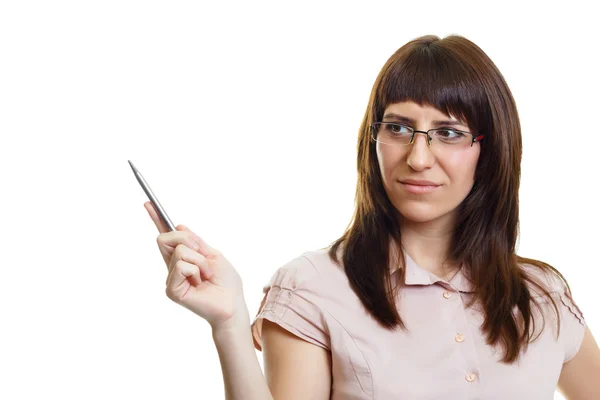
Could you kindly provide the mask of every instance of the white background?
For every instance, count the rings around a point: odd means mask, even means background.
[[[303,252],[325,246],[341,235],[353,212],[357,132],[374,79],[389,56],[409,40],[425,34],[461,34],[478,44],[503,72],[517,102],[523,130],[520,255],[545,260],[565,274],[592,331],[600,338],[600,312],[597,307],[599,198],[598,191],[598,24],[590,2],[543,3],[433,2],[275,2],[119,1],[4,1],[0,3],[0,201],[2,209],[0,299],[0,399],[59,398],[63,399],[224,398],[221,371],[208,324],[168,299],[164,292],[166,269],[156,246],[157,231],[142,205],[146,198],[126,161],[130,158],[141,171],[175,224],[184,223],[229,257],[241,274],[250,314],[255,315],[266,283],[275,269]]]

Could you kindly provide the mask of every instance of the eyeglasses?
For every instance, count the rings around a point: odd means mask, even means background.
[[[372,139],[383,144],[394,145],[405,145],[412,144],[416,133],[421,133],[426,135],[428,147],[432,141],[436,143],[435,147],[460,149],[470,147],[476,142],[482,140],[484,136],[480,135],[476,136],[472,133],[449,128],[431,129],[427,131],[419,131],[403,124],[388,122],[376,122],[371,124],[370,128]]]

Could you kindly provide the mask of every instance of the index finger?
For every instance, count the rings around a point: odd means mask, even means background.
[[[158,214],[151,201],[146,201],[144,204],[145,209],[146,209],[154,223],[160,233],[163,233],[170,232],[169,228],[167,226],[162,220]]]

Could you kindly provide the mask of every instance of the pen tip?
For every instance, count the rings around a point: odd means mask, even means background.
[[[137,171],[137,170],[133,164],[129,159],[128,162],[130,165],[134,173],[138,172]]]

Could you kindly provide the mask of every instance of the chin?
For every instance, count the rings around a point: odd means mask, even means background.
[[[406,204],[397,208],[402,217],[410,221],[420,223],[424,223],[439,219],[448,213],[444,210],[440,210],[430,205],[426,204],[421,204],[417,205],[411,204]]]

